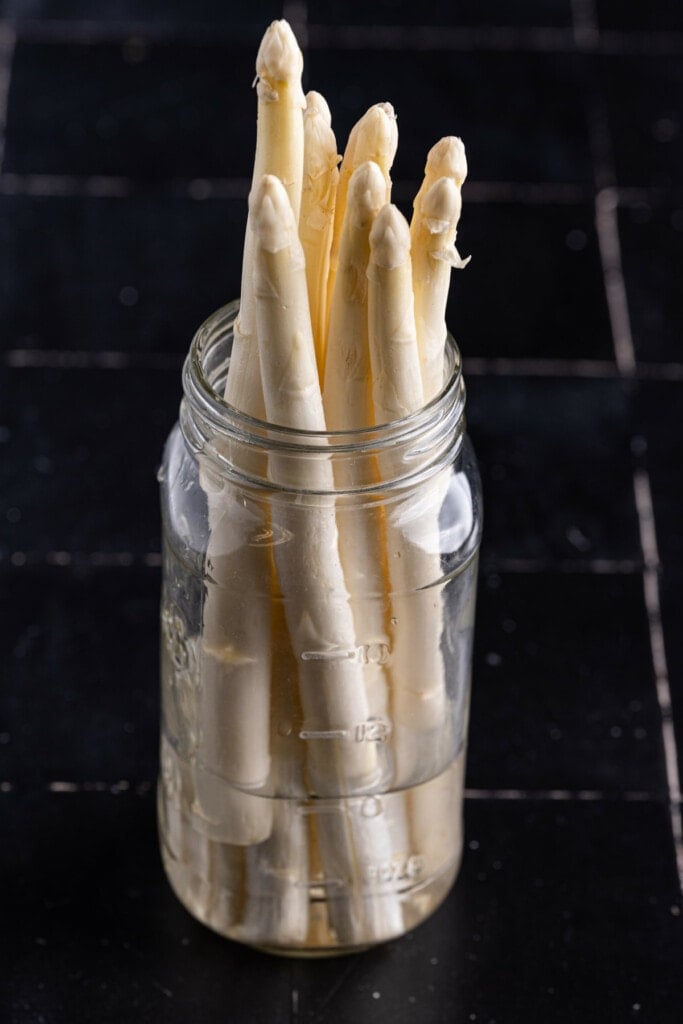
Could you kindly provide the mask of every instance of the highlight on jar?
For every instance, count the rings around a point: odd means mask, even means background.
[[[467,160],[461,139],[444,137],[431,148],[410,224],[392,203],[390,170],[398,142],[395,111],[386,101],[371,107],[350,132],[340,167],[328,106],[320,94],[301,92],[302,56],[290,27],[280,20],[268,27],[257,55],[257,143],[244,249],[240,300],[215,312],[197,331],[185,363],[179,421],[170,433],[160,473],[164,544],[161,618],[162,728],[158,797],[161,846],[166,873],[179,899],[199,920],[231,939],[284,955],[318,956],[355,951],[399,936],[423,921],[445,898],[456,876],[463,848],[462,811],[478,557],[482,518],[480,484],[474,454],[465,432],[465,392],[458,349],[446,329],[445,313],[451,270],[466,265],[454,248]]]

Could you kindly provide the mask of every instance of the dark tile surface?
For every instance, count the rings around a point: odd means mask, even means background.
[[[677,0],[660,0],[656,3],[626,3],[621,0],[596,0],[597,15],[600,28],[633,31],[683,31],[683,10]]]
[[[643,462],[649,472],[654,507],[658,549],[664,564],[679,567],[683,565],[683,521],[680,508],[680,499],[683,486],[683,407],[681,402],[680,387],[671,382],[647,382],[642,385],[638,398],[638,421],[646,449],[643,455]],[[639,447],[643,447],[643,441],[638,440]]]
[[[482,470],[486,523],[482,552],[484,558],[535,558],[550,566],[556,559],[638,559],[640,555],[638,525],[633,493],[630,447],[630,399],[628,387],[616,380],[579,380],[568,378],[511,378],[471,376],[468,381],[468,424]]]
[[[574,47],[571,20],[592,8],[559,0],[512,4],[308,4],[307,85],[328,95],[341,148],[352,122],[373,102],[390,98],[398,110],[401,142],[394,174],[403,201],[421,174],[427,150],[441,134],[461,133],[468,147],[471,181],[502,183],[465,204],[458,245],[475,259],[457,279],[448,319],[474,369],[468,380],[469,427],[482,464],[486,517],[475,656],[464,863],[459,882],[441,909],[414,934],[364,955],[316,963],[276,960],[226,942],[196,923],[178,904],[164,879],[158,856],[153,790],[157,761],[157,571],[147,557],[160,543],[155,468],[180,398],[179,361],[198,322],[237,291],[245,209],[240,199],[191,199],[208,193],[201,178],[250,178],[256,106],[251,86],[258,35],[282,4],[109,0],[0,0],[0,16],[18,18],[0,194],[0,330],[7,355],[0,374],[0,664],[0,879],[0,1020],[13,1024],[184,1022],[506,1024],[535,1022],[677,1024],[681,1018],[682,920],[642,575],[632,471],[642,465],[650,475],[659,548],[662,616],[678,748],[683,752],[683,709],[680,355],[677,339],[682,90],[679,7],[664,0],[646,6],[597,0],[598,53]],[[638,365],[631,383],[616,377],[591,205],[594,176],[586,119],[596,100],[607,107],[610,139],[593,123],[595,152],[613,151],[617,185],[658,190],[623,194],[619,238]],[[123,176],[120,199],[97,199],[92,175]],[[499,201],[519,185],[544,183],[531,204]],[[526,377],[476,359],[531,359]],[[374,47],[353,51],[354,23]]]
[[[308,56],[309,83],[325,95],[334,113],[334,125],[341,147],[354,123],[372,103],[391,99],[398,116],[400,143],[393,174],[396,179],[417,179],[421,174],[428,149],[441,135],[460,135],[468,148],[469,175],[474,180],[591,182],[592,173],[578,66],[572,55],[528,53],[460,53],[449,57],[421,51],[410,54],[408,66],[406,53],[372,50],[347,52],[330,49],[312,49]]]
[[[44,567],[5,568],[0,575],[0,588],[11,595],[0,643],[5,700],[1,720],[0,778],[21,780],[23,785],[43,786],[53,780],[104,781],[111,785],[121,780],[152,780],[157,772],[159,570],[146,568],[84,569]]]
[[[623,185],[669,187],[678,184],[683,157],[683,140],[681,118],[683,103],[683,62],[677,55],[649,57],[604,57],[600,66],[602,87],[606,97],[615,161],[617,181]]]
[[[614,356],[592,210],[586,206],[525,205],[518,203],[468,204],[467,184],[463,192],[463,213],[458,233],[458,248],[462,255],[472,254],[472,261],[464,271],[453,274],[447,321],[465,355],[493,357],[587,358],[609,360]],[[495,248],[488,246],[484,240],[496,238]]]
[[[420,1020],[421,1024],[443,1024],[455,1020],[502,1020],[517,1024],[533,1019],[600,1024],[636,1019],[651,1024],[675,1024],[682,994],[678,967],[683,950],[682,930],[666,810],[662,804],[515,803],[469,801],[466,810],[467,850],[459,882],[441,909],[409,938],[361,956],[320,962],[277,960],[228,943],[194,922],[176,901],[164,880],[156,849],[152,795],[75,793],[55,795],[15,792],[0,795],[9,838],[0,849],[3,876],[14,879],[1,893],[6,933],[15,936],[8,951],[9,984],[3,987],[0,1004],[13,1024],[24,1024],[59,1014],[76,1024],[94,1019],[137,1022],[178,1021],[284,1022],[294,1020],[339,1022]]]
[[[103,198],[5,196],[0,198],[0,333],[2,346],[86,350],[160,351],[186,354],[193,333],[209,312],[237,296],[246,217],[246,200],[197,200],[169,197]]]
[[[0,435],[5,456],[1,464],[0,544],[3,555],[17,551],[40,555],[52,551],[147,553],[159,549],[159,520],[157,487],[155,476],[165,438],[176,416],[181,394],[179,370],[89,370],[80,372],[56,370],[4,370],[0,379]]]
[[[648,205],[644,203],[634,208],[621,209],[619,222],[624,270],[634,342],[638,358],[643,362],[658,361],[681,362],[681,347],[680,326],[683,316],[683,299],[680,286],[680,272],[683,259],[683,210],[677,205]]]
[[[87,0],[5,0],[0,7],[3,16],[21,19],[71,20],[81,22],[91,22],[96,19],[99,23],[145,24],[186,27],[195,23],[226,24],[238,30],[250,27],[257,33],[261,33],[264,25],[273,19],[281,16],[282,3],[277,0],[260,0],[259,5],[243,0],[230,0],[229,4],[216,0],[195,0],[190,10],[184,0],[145,0],[141,3],[134,0],[99,0],[95,10]]]
[[[83,45],[18,43],[14,58],[7,121],[5,172],[87,175],[121,175],[150,180],[181,176],[251,176],[255,135],[256,99],[250,88],[254,75],[255,54],[248,48],[229,45],[198,45],[128,40],[120,44]]]
[[[679,755],[679,777],[683,779],[683,758],[680,753],[683,749],[683,634],[680,628],[681,612],[683,605],[683,564],[672,566],[666,566],[660,575],[660,594],[662,621],[664,631],[667,662],[677,748]]]
[[[641,574],[610,576],[564,573],[503,574],[484,573],[481,582],[477,624],[467,785],[476,788],[559,789],[666,793],[659,710],[656,698]]]
[[[434,0],[405,8],[398,5],[392,0],[379,0],[371,5],[359,0],[326,0],[325,4],[310,4],[309,20],[313,23],[342,25],[381,24],[391,25],[403,24],[469,27],[504,25],[519,26],[537,26],[541,25],[566,26],[571,24],[571,9],[569,0],[531,0],[523,5],[512,5],[503,0],[493,0],[484,5],[472,0],[455,0],[447,5]]]

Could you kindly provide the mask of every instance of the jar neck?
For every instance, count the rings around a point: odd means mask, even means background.
[[[215,472],[273,490],[266,455],[277,456],[279,486],[282,486],[282,467],[291,467],[291,490],[312,493],[340,493],[405,487],[433,475],[451,462],[461,446],[465,428],[465,393],[459,350],[449,334],[446,349],[448,380],[441,393],[424,408],[400,420],[360,430],[337,432],[304,432],[255,419],[233,407],[223,399],[233,340],[233,332],[239,306],[235,301],[212,314],[196,332],[183,368],[184,397],[180,412],[180,423],[186,442],[195,453],[209,460]],[[327,476],[314,472],[315,463],[328,464],[332,460],[334,485],[319,485]]]

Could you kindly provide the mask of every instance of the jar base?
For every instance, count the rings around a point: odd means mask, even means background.
[[[292,882],[283,871],[273,873],[279,889],[249,891],[248,868],[256,847],[237,847],[217,842],[201,834],[193,825],[189,816],[168,806],[159,787],[159,816],[162,858],[166,875],[177,898],[194,917],[220,935],[269,954],[298,958],[328,958],[360,952],[399,937],[418,926],[432,914],[446,898],[457,876],[462,852],[461,829],[456,825],[450,850],[452,857],[435,872],[396,886],[385,885],[372,892],[327,896],[316,885]],[[336,929],[344,930],[359,941],[344,941]]]

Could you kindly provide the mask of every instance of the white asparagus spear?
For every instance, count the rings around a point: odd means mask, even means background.
[[[204,608],[203,647],[201,662],[200,735],[196,774],[197,818],[210,835],[228,842],[247,844],[261,841],[269,834],[271,814],[268,802],[243,793],[240,787],[256,787],[268,774],[270,684],[271,680],[269,586],[269,562],[267,549],[243,544],[248,528],[241,496],[231,482],[218,481],[204,462],[201,483],[208,496],[210,534],[206,559],[211,579]],[[303,161],[303,93],[301,87],[302,55],[287,21],[272,22],[264,36],[256,58],[258,105],[257,140],[254,174],[256,182],[266,170],[274,170],[287,184],[293,205],[299,209]],[[264,419],[263,398],[253,320],[253,269],[251,232],[248,222],[245,241],[240,314],[234,329],[233,346],[225,393],[226,400],[248,415]]]
[[[378,165],[369,160],[355,170],[350,180],[339,257],[339,261],[330,317],[323,398],[327,428],[334,431],[362,429],[373,424],[373,414],[367,311],[367,267],[369,256],[369,233],[374,218],[385,202],[386,186],[384,177]],[[384,576],[380,555],[382,545],[379,509],[368,509],[347,515],[348,526],[340,531],[340,551],[346,582],[350,592],[357,636],[362,635],[367,642],[386,645],[388,639]],[[387,714],[387,691],[383,665],[370,663],[365,668],[366,689],[371,717],[384,720]],[[358,470],[352,464],[340,462],[335,471],[336,484],[341,490],[370,481],[358,479]]]
[[[349,430],[367,427],[373,424],[373,412],[367,318],[367,268],[369,257],[369,233],[373,220],[386,201],[386,183],[380,167],[370,160],[357,167],[350,180],[338,258],[338,266],[330,312],[328,339],[328,356],[326,361],[323,394],[326,422],[329,430]]]
[[[396,153],[398,142],[398,134],[396,117],[393,106],[388,101],[374,105],[368,109],[351,130],[340,169],[334,220],[334,228],[331,249],[328,285],[328,295],[333,296],[335,280],[349,185],[352,174],[360,165],[368,161],[376,163],[384,175],[386,187],[385,201],[389,203],[391,190],[390,170]]]
[[[411,253],[415,307],[415,321],[425,402],[431,401],[443,387],[445,343],[447,331],[445,315],[452,266],[461,269],[470,261],[460,257],[454,245],[462,204],[460,190],[452,178],[440,177],[427,191],[416,206],[411,226]]]
[[[467,164],[465,148],[460,138],[453,136],[446,136],[438,140],[431,148],[428,153],[424,171],[424,177],[419,190],[413,202],[414,211],[419,210],[423,197],[440,177],[451,177],[460,190],[467,176]]]
[[[194,770],[195,802],[193,809],[198,826],[207,836],[222,842],[243,845],[261,842],[270,834],[271,812],[269,802],[243,790],[257,788],[267,780],[270,769],[270,736],[269,713],[271,664],[270,651],[270,609],[271,573],[266,549],[248,544],[248,538],[263,531],[266,512],[262,509],[248,507],[237,485],[211,471],[208,458],[202,460],[201,483],[207,495],[210,533],[206,559],[207,582],[203,613],[197,741]]]
[[[237,930],[239,939],[261,946],[271,944],[275,947],[304,945],[309,926],[308,851],[308,838],[306,824],[297,801],[274,801],[273,830],[266,842],[249,848],[246,852],[247,883],[245,907],[241,926]]]
[[[307,94],[304,116],[304,154],[303,183],[299,224],[299,234],[305,257],[310,312],[319,374],[322,379],[325,356],[328,292],[327,287],[337,185],[339,176],[337,145],[331,126],[331,115],[326,101],[319,93],[312,91]]]
[[[425,759],[430,740],[443,731],[447,708],[443,659],[440,647],[442,624],[441,594],[432,584],[441,577],[438,519],[438,488],[426,485],[421,494],[407,501],[394,503],[386,518],[387,563],[391,588],[391,610],[394,642],[391,665],[396,783],[412,781],[421,773],[431,773],[431,759],[440,756],[436,749]],[[378,423],[400,419],[421,408],[423,400],[415,326],[410,253],[410,233],[407,223],[395,206],[385,206],[376,217],[370,236],[371,253],[368,271],[369,328],[375,414]]]
[[[375,745],[358,740],[357,727],[369,717],[362,668],[358,661],[355,629],[340,558],[334,505],[332,467],[327,458],[290,461],[285,453],[271,455],[270,472],[272,482],[319,493],[313,506],[272,498],[273,517],[292,535],[292,541],[278,545],[275,554],[294,651],[300,660],[299,672],[309,770],[312,786],[319,797],[342,797],[379,783],[381,769]],[[324,431],[326,426],[318,378],[306,294],[305,268],[294,217],[281,182],[268,175],[252,195],[251,212],[256,238],[256,311],[266,409],[270,421],[304,431]],[[397,934],[403,928],[400,900],[391,892],[378,900],[362,895],[370,866],[383,858],[390,843],[383,815],[354,820],[341,806],[339,815],[318,815],[317,826],[325,871],[341,875],[353,898],[337,900],[334,924],[340,943],[358,943],[369,934],[375,937]]]
[[[264,35],[256,59],[258,108],[256,149],[252,186],[266,173],[276,174],[284,183],[297,217],[300,208],[303,171],[303,112],[305,101],[301,83],[303,57],[291,28],[284,19],[272,23]],[[240,314],[226,387],[226,400],[248,414],[263,418],[262,394],[258,372],[258,353],[255,345],[252,238],[250,224],[247,220],[242,270]]]
[[[330,319],[323,399],[328,430],[367,429],[374,421],[368,339],[367,268],[369,257],[369,235],[373,220],[386,201],[386,181],[378,165],[369,160],[354,170],[349,184]],[[346,582],[349,589],[357,637],[361,636],[380,654],[363,666],[370,715],[384,740],[390,736],[388,684],[383,652],[389,648],[387,592],[383,550],[382,511],[371,503],[366,506],[337,504],[340,552]],[[375,856],[375,863],[389,864],[408,855],[408,827],[403,802],[395,797],[388,825],[361,820],[360,827],[379,829],[374,843],[383,856]],[[358,897],[354,906],[351,900],[353,918],[360,923],[365,913],[372,931],[367,938],[390,934],[398,919],[391,904],[387,919],[381,912],[381,900],[374,899],[373,913],[367,914]],[[335,480],[340,491],[377,479],[369,465],[360,468],[341,460],[335,469]],[[347,917],[350,905],[336,902],[333,888],[328,894],[330,917],[338,934],[348,932]],[[328,827],[320,845],[333,844],[327,852],[327,862],[334,863],[335,846],[343,861],[349,859],[343,850],[343,836],[336,837],[333,827]],[[366,805],[374,816],[384,813],[384,802],[378,797]]]

